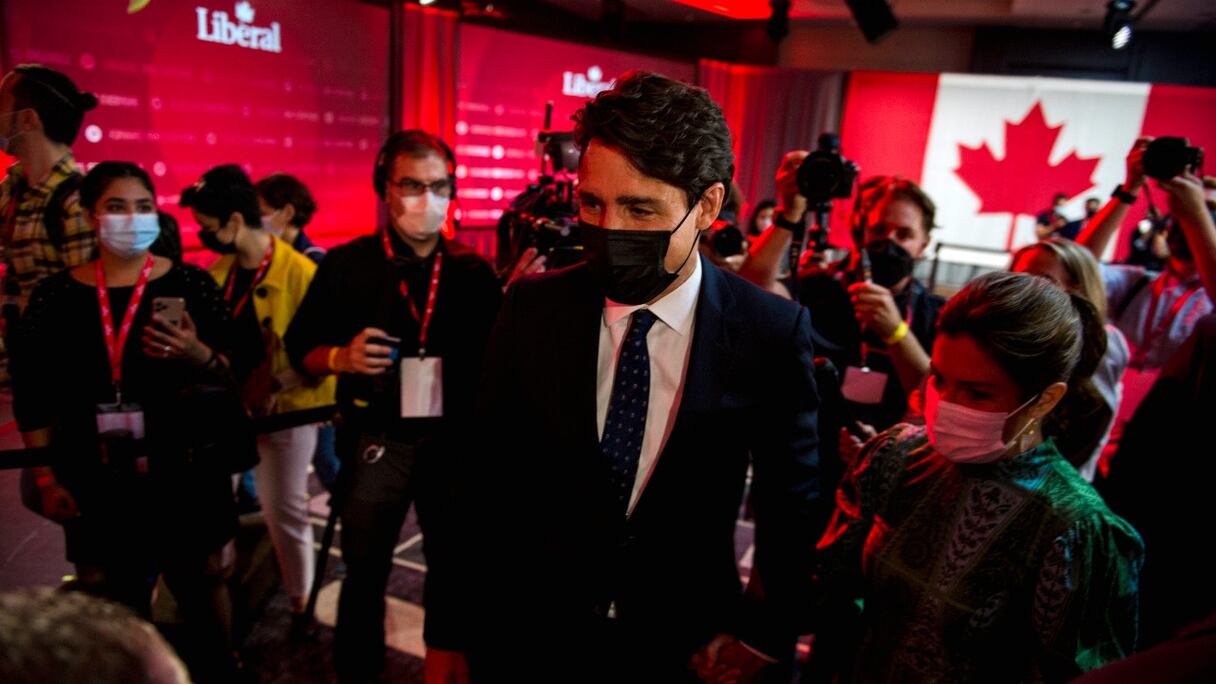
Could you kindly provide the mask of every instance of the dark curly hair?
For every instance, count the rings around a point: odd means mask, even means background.
[[[723,183],[728,190],[734,174],[734,158],[730,131],[720,107],[712,100],[706,90],[650,72],[632,71],[621,76],[612,89],[602,92],[574,115],[576,144],[584,151],[592,140],[597,140],[623,153],[633,166],[644,174],[683,190],[691,207],[713,183]]]

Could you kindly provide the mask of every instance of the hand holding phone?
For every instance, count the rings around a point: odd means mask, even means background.
[[[393,366],[400,343],[400,339],[390,336],[382,330],[368,327],[353,338],[349,344],[340,349],[334,363],[335,371],[368,375],[381,375]]]
[[[185,299],[180,297],[155,297],[152,302],[152,311],[154,316],[158,316],[165,321],[165,323],[175,328],[181,328],[185,312]]]

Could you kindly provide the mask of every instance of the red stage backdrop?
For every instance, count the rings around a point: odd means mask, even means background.
[[[254,180],[278,170],[294,174],[310,187],[320,208],[308,232],[322,244],[332,244],[374,229],[377,205],[370,181],[373,158],[387,131],[388,9],[350,0],[306,4],[290,0],[151,0],[128,13],[128,0],[8,0],[5,4],[5,63],[39,62],[68,73],[81,88],[97,93],[101,106],[88,114],[74,151],[84,165],[108,159],[137,161],[152,174],[163,209],[179,217],[187,246],[196,246],[194,219],[176,207],[180,191],[209,167],[223,163],[240,163]]]
[[[573,130],[572,115],[585,100],[610,87],[617,75],[631,69],[651,70],[687,82],[694,82],[695,70],[691,63],[675,62],[464,24],[461,28],[457,97],[456,148],[461,218],[466,226],[494,225],[512,199],[538,177],[539,161],[534,142],[544,122],[545,101],[554,101],[553,129]]]
[[[1069,196],[1065,214],[1080,219],[1085,198],[1096,197],[1105,202],[1113,188],[1125,178],[1125,155],[1139,135],[1181,135],[1209,151],[1216,150],[1216,90],[1122,82],[943,74],[939,75],[862,72],[851,74],[842,129],[843,152],[862,166],[862,175],[896,174],[919,182],[938,204],[936,240],[951,245],[1004,252],[1034,241],[1034,215],[1047,209],[1056,191]],[[946,261],[1005,267],[1006,255],[948,248],[941,256]],[[1122,258],[1128,250],[1129,230],[1148,210],[1142,195],[1108,258]],[[845,226],[845,207],[837,207],[836,226]],[[1153,202],[1164,208],[1165,198],[1153,187]],[[848,242],[847,231],[833,231],[836,242]]]

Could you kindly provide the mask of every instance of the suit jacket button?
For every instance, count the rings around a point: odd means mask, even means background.
[[[270,316],[263,318],[262,323],[263,327],[268,328],[268,329],[272,327],[272,320]]]
[[[268,295],[268,291],[265,286],[261,286],[256,289],[255,293],[257,297],[262,298],[266,298]]]

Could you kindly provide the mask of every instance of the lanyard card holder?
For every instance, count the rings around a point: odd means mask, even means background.
[[[97,405],[96,423],[100,446],[102,464],[119,473],[147,474],[148,470],[148,460],[141,447],[145,434],[144,412],[138,404],[116,402],[111,404],[101,404]]]
[[[442,358],[429,357],[407,357],[401,359],[399,370],[400,378],[400,401],[402,418],[437,418],[443,416]]]

